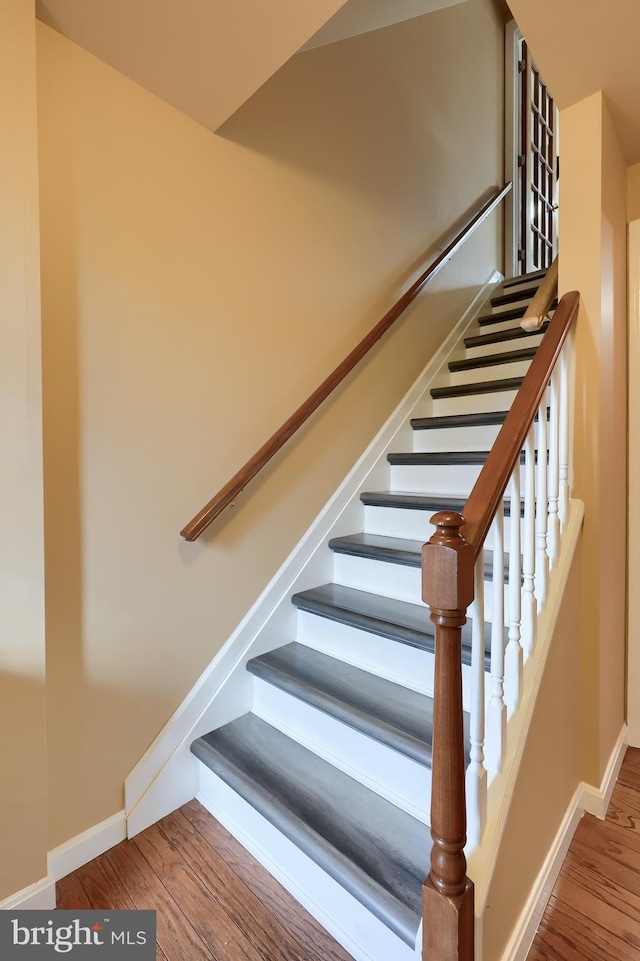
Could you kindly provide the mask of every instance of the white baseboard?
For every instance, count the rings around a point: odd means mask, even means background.
[[[584,785],[580,784],[574,794],[542,867],[535,881],[528,899],[517,922],[501,961],[525,961],[555,883],[577,827],[583,814],[582,803]]]
[[[599,788],[581,782],[576,789],[562,822],[515,927],[500,961],[525,961],[575,831],[584,813],[590,813],[602,819],[606,813],[624,757],[627,746],[627,726],[623,725],[608,762],[602,783]]]
[[[0,902],[0,910],[21,910],[25,909],[36,910],[51,910],[56,908],[55,881],[53,877],[48,876],[25,888]]]
[[[48,857],[48,867],[49,875],[54,881],[58,881],[100,855],[126,838],[126,827],[125,812],[121,811],[116,814],[92,827],[49,852]]]
[[[605,817],[628,745],[628,726],[624,724],[619,735],[606,768],[600,788],[583,782],[583,797],[582,802],[584,810],[602,820]]]
[[[35,909],[48,910],[56,908],[55,883],[108,850],[126,838],[126,827],[125,812],[121,811],[85,831],[49,852],[47,860],[48,876],[0,902],[0,909],[6,910],[23,909]]]

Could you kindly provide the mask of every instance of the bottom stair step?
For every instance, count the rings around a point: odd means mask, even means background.
[[[429,871],[431,842],[429,828],[253,715],[248,714],[194,741],[190,750],[210,769],[408,945],[413,949],[420,921],[422,884]]]

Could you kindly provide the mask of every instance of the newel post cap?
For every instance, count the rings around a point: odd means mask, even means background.
[[[422,575],[423,600],[432,610],[445,611],[465,611],[474,599],[474,546],[466,540],[460,530],[466,522],[462,515],[454,511],[440,511],[431,518],[431,523],[436,526],[436,530],[428,542],[422,547]]]

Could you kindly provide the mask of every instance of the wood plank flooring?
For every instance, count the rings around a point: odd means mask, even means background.
[[[627,752],[605,821],[586,814],[579,825],[555,886],[528,956],[528,961],[640,961],[640,749],[629,748]]]
[[[57,883],[57,906],[61,909],[154,909],[157,913],[157,961],[353,961],[347,954],[197,801],[191,802],[129,841],[125,841]]]
[[[58,908],[155,909],[157,913],[157,961],[351,961],[350,957],[295,900],[194,800],[132,840],[121,843],[57,884]],[[628,749],[605,822],[586,814],[580,823],[530,951],[527,961],[640,961],[640,749]]]

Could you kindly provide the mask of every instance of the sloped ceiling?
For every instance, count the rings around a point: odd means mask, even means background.
[[[287,60],[313,38],[310,46],[318,46],[420,15],[464,0],[178,0],[36,0],[36,17],[213,132]]]
[[[432,11],[457,4],[464,0],[348,0],[345,4],[305,45],[303,49],[310,49],[416,17]]]
[[[531,49],[534,58],[561,110],[600,90],[605,94],[623,153],[628,165],[640,162],[640,70],[638,64],[638,39],[640,35],[640,0],[518,0],[509,0],[509,5]]]
[[[105,62],[209,129],[214,131],[244,102],[344,4],[345,0],[182,0],[36,0],[36,14],[38,18]]]

